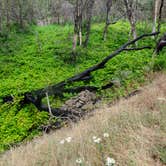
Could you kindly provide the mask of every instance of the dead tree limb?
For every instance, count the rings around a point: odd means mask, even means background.
[[[152,49],[152,47],[150,46],[143,46],[145,47],[135,48],[127,48],[123,50],[125,51],[137,51],[145,49]]]
[[[46,94],[47,101],[49,112],[50,116],[53,116],[50,103],[49,97],[47,92]]]

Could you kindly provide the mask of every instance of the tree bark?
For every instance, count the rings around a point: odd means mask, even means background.
[[[6,12],[6,26],[8,30],[10,27],[10,18],[9,11],[9,7],[10,3],[9,5],[9,0],[6,0],[5,5],[6,10],[5,8]]]
[[[96,0],[87,0],[86,11],[87,18],[86,19],[86,29],[85,27],[86,31],[86,35],[85,33],[86,37],[85,35],[84,47],[87,47],[89,40],[91,26],[92,14],[93,8],[95,1]]]
[[[18,21],[21,29],[22,28],[24,27],[23,24],[23,12],[22,5],[20,0],[18,0],[19,14],[19,21]]]
[[[135,12],[134,1],[132,0],[124,0],[124,3],[126,8],[128,20],[129,20],[131,28],[130,33],[130,38],[133,37],[131,38],[135,39],[137,38],[136,25],[136,21],[137,23]]]
[[[103,40],[106,40],[108,29],[108,28],[110,24],[109,16],[112,4],[112,0],[107,0],[106,7],[106,17],[104,30],[103,35]]]
[[[3,13],[2,2],[0,0],[0,34],[2,32],[2,28],[3,20]]]
[[[158,28],[157,26],[158,33],[160,30],[162,18],[162,12],[164,5],[164,0],[161,0],[159,11],[158,22]]]
[[[83,1],[81,0],[77,0],[76,3],[75,9],[74,12],[74,30],[73,45],[73,52],[74,54],[76,49],[77,43],[78,37],[79,39],[79,44],[82,45],[82,19]]]
[[[157,22],[158,11],[159,5],[160,0],[155,0],[154,11],[154,17],[153,24],[152,33],[155,32],[156,32]]]

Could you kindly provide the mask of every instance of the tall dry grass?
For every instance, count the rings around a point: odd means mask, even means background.
[[[0,165],[3,166],[73,166],[78,165],[75,160],[81,158],[83,162],[82,166],[104,166],[106,158],[109,157],[116,159],[116,165],[123,166],[160,166],[164,165],[164,154],[166,146],[166,75],[162,74],[149,85],[143,88],[143,92],[127,100],[123,99],[113,106],[110,107],[104,103],[94,114],[94,116],[87,118],[77,124],[73,124],[72,127],[64,128],[54,133],[36,139],[30,143],[11,150],[0,157]],[[62,144],[61,145],[60,141],[71,136],[72,138],[71,142]],[[101,142],[99,144],[95,143],[92,138],[94,136],[101,138]],[[102,133],[109,133],[109,138],[104,138]],[[161,148],[164,151],[160,151]]]

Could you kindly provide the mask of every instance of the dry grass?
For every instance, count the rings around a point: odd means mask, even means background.
[[[45,135],[41,138],[37,138],[32,142],[15,149],[12,149],[8,152],[0,157],[0,165],[4,166],[76,166],[76,159],[81,158],[85,161],[82,165],[91,166],[100,166],[105,165],[105,158],[109,156],[114,158],[116,161],[116,165],[123,166],[161,166],[165,164],[161,161],[166,159],[163,157],[165,152],[166,142],[166,101],[157,99],[159,98],[166,98],[166,75],[162,74],[150,84],[143,88],[143,92],[127,100],[122,99],[119,103],[111,107],[104,105],[98,110],[95,112],[94,116],[81,121],[79,124],[75,124],[70,128],[64,128],[56,132],[49,135]],[[95,144],[92,139],[93,135],[102,138],[102,142],[99,144]],[[73,140],[69,143],[61,144],[58,142],[70,136]],[[110,136],[109,138],[103,138],[103,133],[108,132]],[[159,149],[162,149],[163,154],[162,155]]]

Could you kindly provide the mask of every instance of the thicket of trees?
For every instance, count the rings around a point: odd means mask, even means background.
[[[153,22],[152,32],[159,30],[161,21],[166,19],[166,1],[162,0],[125,0],[62,0],[0,0],[0,32],[6,31],[10,31],[13,26],[16,26],[23,29],[30,24],[44,25],[56,23],[57,24],[63,24],[70,23],[74,25],[73,49],[73,53],[75,52],[77,44],[82,45],[86,47],[88,44],[90,32],[91,22],[105,22],[105,27],[103,30],[103,39],[106,40],[108,25],[116,23],[120,19],[128,19],[130,23],[131,27],[129,38],[136,38],[137,36],[136,25],[138,21],[149,21]]]

